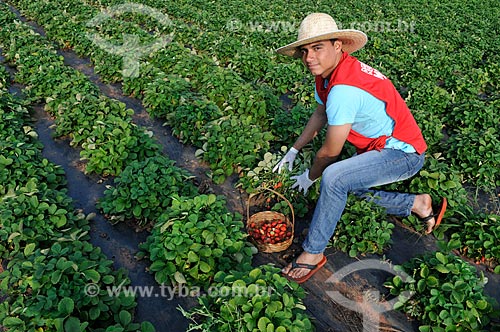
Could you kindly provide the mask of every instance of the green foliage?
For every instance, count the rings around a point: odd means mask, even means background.
[[[300,135],[302,133],[303,125],[307,123],[308,120],[311,115],[311,110],[306,108],[300,104],[295,106],[289,110],[281,110],[277,111],[272,124],[273,131],[276,133],[276,144],[282,144],[287,146],[291,146]]]
[[[147,84],[144,89],[144,106],[149,107],[149,114],[156,117],[165,118],[170,112],[176,112],[176,108],[183,104],[185,99],[190,99],[191,91],[191,84],[184,78],[173,75],[166,76],[158,73],[154,79]]]
[[[200,286],[207,287],[213,280],[214,275],[219,271],[227,271],[238,268],[244,269],[249,266],[255,249],[245,240],[247,236],[242,230],[243,224],[239,215],[228,212],[223,197],[211,195],[200,195],[193,198],[172,196],[172,204],[159,218],[146,242],[140,247],[149,257],[152,263],[149,270],[155,274],[155,278],[159,284],[185,284],[189,286]]]
[[[228,176],[243,169],[252,178],[240,180],[249,191],[264,182],[288,190],[287,180],[270,173],[265,153],[277,145],[290,144],[304,125],[306,112],[314,103],[311,76],[300,62],[276,55],[273,49],[296,39],[296,24],[306,12],[332,10],[326,3],[294,2],[294,12],[284,11],[281,1],[248,4],[242,1],[212,3],[208,7],[196,2],[183,0],[171,2],[148,0],[147,4],[169,15],[175,28],[175,39],[165,49],[142,59],[139,78],[123,79],[123,59],[97,47],[85,36],[85,32],[95,32],[117,45],[122,43],[123,32],[140,36],[140,43],[148,43],[160,33],[170,32],[157,22],[129,13],[92,29],[85,24],[105,6],[122,3],[118,1],[53,1],[12,0],[12,4],[43,26],[49,39],[54,41],[62,48],[74,48],[80,55],[89,56],[103,82],[123,82],[126,93],[141,98],[153,116],[168,116],[175,135],[198,148],[198,154],[211,165],[213,182],[220,183]],[[393,81],[413,111],[429,145],[429,154],[440,154],[447,159],[428,158],[427,166],[413,179],[387,187],[408,192],[429,192],[436,203],[445,195],[450,202],[445,221],[435,234],[452,238],[450,243],[463,245],[461,251],[477,259],[480,255],[496,257],[496,222],[486,215],[471,218],[463,185],[464,181],[491,189],[499,186],[498,118],[500,45],[497,34],[498,7],[494,1],[464,3],[454,0],[447,2],[432,1],[424,7],[421,3],[385,2],[345,2],[337,4],[335,19],[347,26],[363,17],[366,22],[378,22],[383,11],[385,22],[398,22],[389,29],[367,31],[369,38],[368,46],[356,53],[360,60],[374,64]],[[156,156],[157,147],[143,130],[130,125],[130,115],[121,106],[109,107],[97,95],[97,90],[83,75],[62,66],[63,60],[49,44],[25,24],[20,23],[6,5],[0,4],[0,43],[4,57],[19,69],[15,80],[28,85],[24,92],[32,101],[47,101],[47,108],[56,119],[58,136],[69,135],[75,145],[83,145],[82,157],[88,158],[87,170],[107,174],[118,174],[132,161]],[[38,190],[58,185],[50,173],[33,182],[32,168],[27,169],[25,178],[0,188],[0,196],[15,195],[15,199],[7,204],[36,204],[35,197],[44,208],[45,198],[23,192],[29,183],[36,183]],[[21,173],[25,165],[16,152],[0,158],[0,169],[3,180]],[[33,129],[14,126],[5,131],[6,141],[11,132],[17,138],[24,135],[35,136]],[[275,96],[291,97],[290,111],[281,111]],[[309,204],[289,194],[297,213],[303,213]],[[64,327],[77,330],[84,324],[78,319],[68,319]],[[415,217],[404,220],[419,231],[421,225]],[[23,322],[10,316],[4,326],[14,326]],[[468,229],[464,234],[453,233],[453,227],[463,225]],[[475,235],[489,245],[481,250],[479,241],[472,242]],[[318,188],[309,192],[308,200],[314,200]],[[364,217],[365,207],[357,207]],[[8,121],[16,121],[9,114]],[[287,207],[275,205],[278,210]]]
[[[114,116],[109,116],[107,121],[104,123],[97,122],[92,128],[91,136],[82,144],[81,159],[87,162],[85,171],[89,173],[96,173],[104,175],[119,175],[126,166],[134,161],[141,161],[154,156],[159,152],[159,145],[152,138],[152,133],[149,133],[130,122]]]
[[[500,273],[500,216],[494,214],[478,213],[469,208],[462,217],[465,221],[458,231],[454,232],[450,235],[450,242],[454,242],[460,249],[461,254],[474,260],[479,263],[485,263],[497,273]]]
[[[332,239],[331,244],[335,247],[347,253],[352,257],[368,253],[375,253],[380,254],[392,243],[391,239],[392,231],[394,224],[387,221],[385,209],[371,202],[349,195],[345,210],[340,220],[337,225],[336,231]]]
[[[384,286],[390,289],[390,293],[400,297],[394,308],[402,311],[413,317],[417,318],[422,324],[418,330],[423,331],[484,331],[484,327],[488,325],[492,317],[497,314],[494,308],[497,304],[495,300],[484,294],[484,285],[486,281],[485,276],[478,277],[476,269],[457,256],[441,252],[427,253],[420,257],[416,257],[396,268],[410,275],[405,281],[399,276],[388,279]],[[409,298],[405,295],[412,294]]]
[[[201,138],[207,133],[207,125],[212,121],[221,118],[223,114],[219,108],[210,101],[206,101],[199,99],[195,100],[190,100],[177,108],[176,111],[167,116],[167,122],[172,128],[173,133],[182,143],[189,144],[196,146],[201,143]]]
[[[233,173],[236,166],[244,168],[254,165],[259,156],[259,151],[267,151],[269,148],[269,141],[273,139],[273,135],[269,132],[265,132],[258,126],[253,124],[251,116],[240,117],[228,116],[213,121],[206,125],[207,133],[199,140],[204,142],[202,148],[197,150],[196,154],[209,163],[212,171],[212,179],[215,183],[220,184],[229,176]]]
[[[107,260],[100,249],[88,242],[89,220],[93,215],[86,215],[74,209],[71,198],[66,194],[64,171],[41,156],[42,145],[34,139],[38,137],[30,125],[28,109],[11,95],[1,93],[0,98],[1,137],[0,144],[0,258],[6,269],[0,273],[0,292],[2,299],[0,306],[0,327],[14,332],[37,331],[93,331],[97,332],[112,331],[137,331],[150,332],[155,330],[149,323],[138,324],[132,322],[135,299],[122,293],[109,294],[107,287],[130,285],[130,281],[122,270],[112,270],[113,261]]]
[[[82,159],[87,161],[86,172],[94,172],[104,175],[118,175],[131,160],[139,160],[155,155],[158,150],[158,146],[150,136],[131,122],[131,111],[125,109],[125,104],[101,96],[97,87],[91,83],[85,75],[72,68],[65,66],[63,57],[58,55],[55,50],[43,37],[36,33],[26,24],[12,18],[5,18],[6,24],[1,27],[6,34],[0,33],[0,43],[5,45],[5,56],[8,61],[15,63],[18,69],[16,80],[27,85],[24,91],[31,101],[47,101],[46,109],[56,117],[56,134],[61,135],[69,135],[73,137],[72,145],[81,144],[83,149],[81,153]]]
[[[8,89],[10,82],[10,77],[5,67],[1,66],[0,67],[0,94],[1,94]]]
[[[197,189],[192,181],[193,177],[186,171],[175,166],[175,162],[163,156],[152,157],[140,162],[136,161],[129,164],[120,175],[114,179],[114,187],[110,187],[105,191],[104,196],[98,203],[98,207],[113,221],[120,221],[125,219],[134,220],[140,225],[144,225],[149,222],[155,222],[161,215],[171,204],[173,194],[188,197],[195,197],[198,193]]]
[[[137,331],[139,324],[131,323],[131,320],[124,321],[119,319],[124,312],[130,315],[136,304],[134,297],[126,296],[122,293],[116,296],[108,294],[107,287],[121,285],[128,285],[130,281],[121,270],[115,271],[111,269],[113,262],[106,259],[99,249],[88,242],[79,240],[85,233],[77,233],[62,238],[45,248],[36,248],[34,242],[28,245],[9,260],[6,271],[1,273],[0,291],[8,297],[0,305],[0,324],[12,331],[34,331],[38,329],[57,331],[78,331],[82,330],[104,331],[104,327],[113,324],[119,324],[123,331]],[[89,285],[95,286],[96,293],[89,293]]]
[[[193,321],[187,331],[259,331],[282,332],[289,331],[293,332],[310,331],[314,330],[313,326],[305,311],[302,300],[305,296],[304,290],[297,284],[288,280],[280,275],[278,268],[268,265],[263,265],[250,271],[243,271],[219,272],[215,275],[214,282],[207,294],[199,298],[200,307],[196,307],[188,312],[180,308],[183,315]]]

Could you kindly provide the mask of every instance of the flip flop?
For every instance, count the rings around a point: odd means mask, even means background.
[[[419,219],[424,223],[428,223],[426,222],[432,219],[435,218],[435,224],[433,228],[429,234],[433,231],[439,226],[441,222],[447,207],[447,199],[443,196],[439,210],[437,213],[432,213],[426,217]]]
[[[323,256],[322,260],[316,264],[314,266],[313,264],[297,263],[297,258],[296,258],[291,262],[292,266],[290,271],[297,268],[303,268],[308,269],[311,271],[309,273],[303,276],[298,278],[294,278],[287,275],[283,275],[287,278],[300,284],[306,281],[312,276],[322,267],[326,264],[327,261],[326,256]]]

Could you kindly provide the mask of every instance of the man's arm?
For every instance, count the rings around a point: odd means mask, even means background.
[[[317,135],[327,122],[326,110],[324,105],[319,104],[314,112],[311,116],[302,133],[293,145],[294,149],[300,150],[312,140]]]
[[[325,168],[332,164],[337,159],[341,152],[352,126],[351,124],[346,124],[342,125],[330,125],[328,126],[325,140],[322,146],[317,152],[312,166],[310,170],[309,177],[311,180],[315,180],[321,176]]]

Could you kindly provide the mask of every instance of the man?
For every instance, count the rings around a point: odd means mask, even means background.
[[[431,196],[427,194],[419,195],[378,191],[369,188],[407,179],[416,174],[423,167],[425,151],[427,147],[420,130],[404,101],[392,84],[383,74],[349,55],[363,47],[367,41],[366,35],[361,31],[349,29],[339,30],[333,18],[324,13],[314,13],[307,16],[299,27],[298,40],[277,50],[281,54],[299,58],[315,77],[315,94],[318,105],[298,139],[272,171],[280,171],[288,162],[290,171],[298,151],[312,140],[323,127],[327,126],[325,141],[316,154],[312,166],[301,175],[291,178],[297,180],[293,187],[306,194],[310,186],[321,176],[320,194],[306,239],[303,244],[303,253],[281,271],[285,276],[300,283],[307,280],[327,262],[323,253],[334,232],[346,204],[348,193],[364,197],[386,208],[387,213],[400,216],[417,215],[427,226],[426,233],[430,233],[440,223],[446,208],[446,198],[442,202],[438,214],[433,213]],[[337,161],[346,140],[356,147],[357,153],[349,159]]]

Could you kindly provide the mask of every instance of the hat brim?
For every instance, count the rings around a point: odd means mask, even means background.
[[[333,39],[338,39],[342,41],[342,50],[350,54],[362,48],[367,42],[367,38],[366,34],[361,31],[352,29],[345,29],[333,32],[320,35],[303,39],[284,46],[277,49],[276,52],[283,55],[290,56],[296,58],[300,58],[301,56],[300,46],[306,45],[317,41]]]

